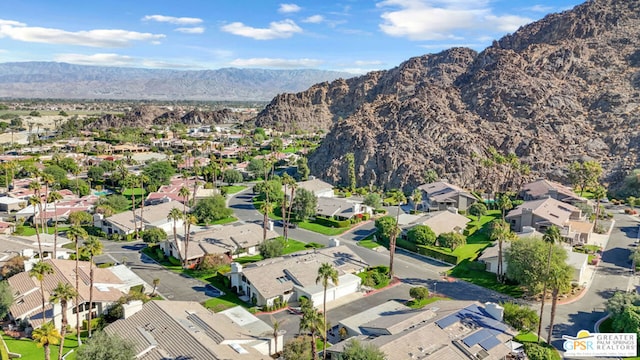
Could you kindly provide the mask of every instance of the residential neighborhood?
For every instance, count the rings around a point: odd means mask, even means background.
[[[131,352],[139,359],[248,359],[289,358],[297,345],[311,358],[339,359],[354,346],[374,349],[387,359],[535,359],[535,351],[560,359],[563,337],[604,318],[607,300],[597,293],[617,283],[617,291],[634,293],[639,285],[630,258],[637,234],[633,202],[606,203],[602,195],[581,196],[569,186],[545,179],[532,179],[516,191],[492,192],[465,188],[439,178],[405,189],[354,188],[341,183],[333,184],[310,175],[305,160],[307,143],[295,137],[278,134],[259,135],[223,128],[214,132],[198,129],[172,139],[171,130],[144,146],[133,144],[112,145],[79,139],[42,160],[27,154],[2,157],[6,185],[0,198],[0,265],[12,299],[4,325],[6,347],[13,353],[13,341],[28,339],[48,324],[67,324],[66,337],[84,337],[91,331],[129,339]],[[572,306],[578,306],[599,319],[575,321]],[[70,354],[82,346],[67,340],[57,351]],[[59,301],[61,286],[76,289],[78,294]],[[548,270],[563,280],[562,284],[545,283]],[[601,269],[613,266],[624,274],[616,277]],[[99,148],[102,154],[86,155],[78,150]],[[629,248],[611,258],[611,248]]]

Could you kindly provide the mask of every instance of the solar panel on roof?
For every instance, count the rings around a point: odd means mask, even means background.
[[[470,335],[463,339],[463,343],[464,342],[466,346],[471,347],[493,336],[490,332],[484,329],[481,330]]]
[[[444,329],[451,325],[455,323],[459,320],[458,316],[455,315],[457,314],[453,314],[446,317],[435,322],[442,329]]]
[[[488,351],[489,350],[495,347],[500,344],[501,344],[501,341],[496,338],[497,337],[492,336],[480,342],[479,345],[484,349]]]

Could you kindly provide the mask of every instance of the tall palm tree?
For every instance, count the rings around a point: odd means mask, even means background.
[[[597,227],[597,223],[600,213],[600,203],[602,199],[606,197],[606,190],[603,186],[599,185],[593,190],[593,196],[596,200],[597,203],[595,215],[594,228],[595,230]]]
[[[35,229],[38,244],[39,250],[39,255],[40,259],[43,259],[43,254],[41,242],[40,235],[38,228],[37,211],[38,207],[41,205],[41,201],[38,195],[34,195],[29,198],[29,204],[34,207],[33,208],[33,222]]]
[[[568,264],[562,264],[553,268],[548,279],[552,290],[552,302],[548,335],[546,343],[551,344],[552,335],[556,313],[557,303],[559,294],[570,290],[573,270]]]
[[[135,236],[136,240],[139,240],[139,235],[136,217],[135,196],[135,190],[138,185],[138,178],[134,175],[128,175],[123,181],[124,187],[129,188],[131,192],[132,211],[134,231],[135,231]]]
[[[48,200],[46,201],[51,202],[52,202],[54,206],[54,238],[53,253],[52,255],[55,260],[57,257],[57,249],[58,227],[57,204],[57,202],[63,198],[61,194],[56,191],[54,191],[49,193]]]
[[[195,224],[197,223],[197,219],[194,215],[187,213],[184,218],[185,228],[186,228],[185,245],[185,266],[188,259],[187,257],[189,244],[190,240],[190,231],[191,225]]]
[[[390,254],[389,277],[392,278],[394,274],[393,269],[393,264],[396,245],[397,236],[398,236],[400,232],[399,223],[399,217],[402,203],[406,202],[406,196],[400,191],[396,191],[392,196],[392,201],[397,202],[397,212],[396,217],[395,228],[391,234],[390,242],[390,246],[389,250]]]
[[[45,307],[46,303],[44,285],[44,279],[46,275],[54,274],[53,268],[50,262],[46,262],[41,259],[36,263],[34,264],[32,269],[29,271],[29,275],[36,278],[40,282],[41,299],[42,311],[43,323],[46,323],[46,316]]]
[[[269,215],[273,210],[274,205],[270,202],[268,200],[268,196],[267,194],[267,198],[260,206],[260,211],[263,212],[263,241],[266,241],[268,227],[269,219]],[[268,190],[267,193],[268,195]]]
[[[42,173],[41,175],[41,179],[43,183],[45,186],[45,191],[44,198],[41,200],[44,200],[45,205],[44,207],[46,212],[47,203],[49,202],[49,194],[50,186],[54,184],[55,182],[55,178],[50,174],[46,173]],[[44,218],[43,213],[41,216],[41,229],[46,232],[47,232],[47,224]]]
[[[420,204],[422,201],[422,190],[418,188],[416,188],[412,193],[412,194],[411,198],[414,205],[414,212],[417,212],[418,204]]]
[[[50,360],[50,345],[55,345],[59,343],[61,336],[60,334],[52,322],[48,322],[43,324],[42,326],[34,330],[32,334],[32,339],[36,342],[38,347],[44,347],[45,360]]]
[[[150,181],[150,178],[146,175],[142,173],[138,177],[139,182],[142,194],[142,200],[140,206],[141,227],[143,226],[144,220],[144,214],[145,192],[144,184],[147,183],[147,185]]]
[[[294,178],[294,181],[290,182],[289,187],[290,185],[290,200],[288,209],[287,213],[286,224],[290,224],[292,211],[293,201],[295,194],[295,192],[298,186]],[[288,239],[288,231],[287,231],[285,239],[285,244],[287,243]]]
[[[299,328],[300,332],[308,332],[311,336],[311,348],[313,360],[317,360],[317,352],[316,339],[319,332],[320,334],[325,327],[323,323],[323,318],[318,311],[314,308],[312,302],[305,297],[301,298],[302,312],[303,314],[300,320]]]
[[[68,304],[73,298],[77,296],[77,291],[71,284],[59,282],[55,289],[54,288],[50,298],[50,302],[54,303],[59,302],[61,306],[61,317],[62,315],[60,330],[60,347],[59,351],[58,360],[62,360],[64,343],[65,338],[68,324],[68,319],[67,314],[68,308]]]
[[[497,277],[500,282],[504,281],[503,256],[503,245],[504,241],[512,241],[517,239],[517,236],[511,230],[509,224],[502,220],[494,220],[491,225],[490,240],[498,242],[498,256],[497,273]]]
[[[91,326],[93,303],[93,296],[94,274],[94,268],[93,264],[95,256],[102,254],[103,250],[103,246],[102,242],[95,237],[91,236],[84,242],[83,253],[89,255],[90,275],[89,300],[88,328],[88,334],[91,338],[92,330]]]
[[[83,228],[78,225],[72,225],[67,231],[67,238],[75,243],[75,288],[77,292],[74,301],[75,305],[76,317],[76,328],[78,343],[81,344],[80,329],[79,287],[79,260],[80,256],[79,245],[80,239],[86,239],[88,236],[87,232]]]
[[[271,315],[271,320],[273,331],[272,336],[273,334],[275,349],[274,354],[276,355],[279,353],[278,348],[278,338],[282,324],[286,321],[286,319],[278,321],[272,316]]]
[[[185,264],[186,254],[183,255],[180,244],[179,244],[177,236],[177,221],[183,218],[183,213],[179,209],[174,207],[169,212],[167,218],[173,221],[173,226],[174,244],[176,248],[179,255],[179,258],[184,268]]]
[[[318,270],[318,274],[316,278],[316,285],[321,281],[323,288],[323,308],[324,340],[323,349],[324,359],[326,359],[327,334],[326,305],[326,298],[327,290],[330,280],[336,287],[338,284],[338,271],[329,263],[323,263]]]
[[[505,221],[506,214],[506,210],[507,211],[513,208],[513,204],[510,198],[507,194],[503,194],[496,199],[496,204],[501,211],[502,215],[502,220]]]
[[[542,320],[544,308],[549,276],[551,267],[551,262],[553,251],[554,244],[560,242],[561,238],[560,230],[557,226],[553,225],[549,227],[543,236],[543,239],[549,246],[546,271],[545,276],[543,280],[543,288],[541,304],[540,313],[540,318],[538,326],[538,342],[540,342],[540,338],[542,326]]]

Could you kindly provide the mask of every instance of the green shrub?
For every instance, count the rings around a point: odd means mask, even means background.
[[[429,290],[425,287],[412,287],[409,292],[409,295],[413,298],[419,301],[420,301],[429,297]]]
[[[525,343],[523,344],[525,352],[530,360],[550,360],[558,358],[557,353],[552,348],[543,346],[536,343]]]
[[[471,226],[466,228],[465,228],[463,232],[463,235],[468,237],[469,236],[473,234],[478,230],[481,228],[478,226]]]
[[[320,225],[333,228],[345,228],[350,226],[351,222],[348,220],[336,220],[323,217],[316,217],[314,222]]]
[[[457,256],[441,252],[434,249],[423,246],[417,246],[417,251],[419,254],[434,258],[450,264],[457,265],[460,261]]]
[[[174,266],[179,266],[181,265],[181,261],[178,259],[172,256],[171,255],[168,259],[169,263]]]

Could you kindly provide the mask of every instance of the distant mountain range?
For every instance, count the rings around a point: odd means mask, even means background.
[[[93,99],[193,100],[268,101],[280,93],[301,91],[316,83],[355,76],[349,73],[309,69],[285,70],[251,69],[228,68],[213,70],[190,71],[77,65],[65,63],[49,62],[16,62],[14,63],[0,63],[0,97],[19,98]]]

